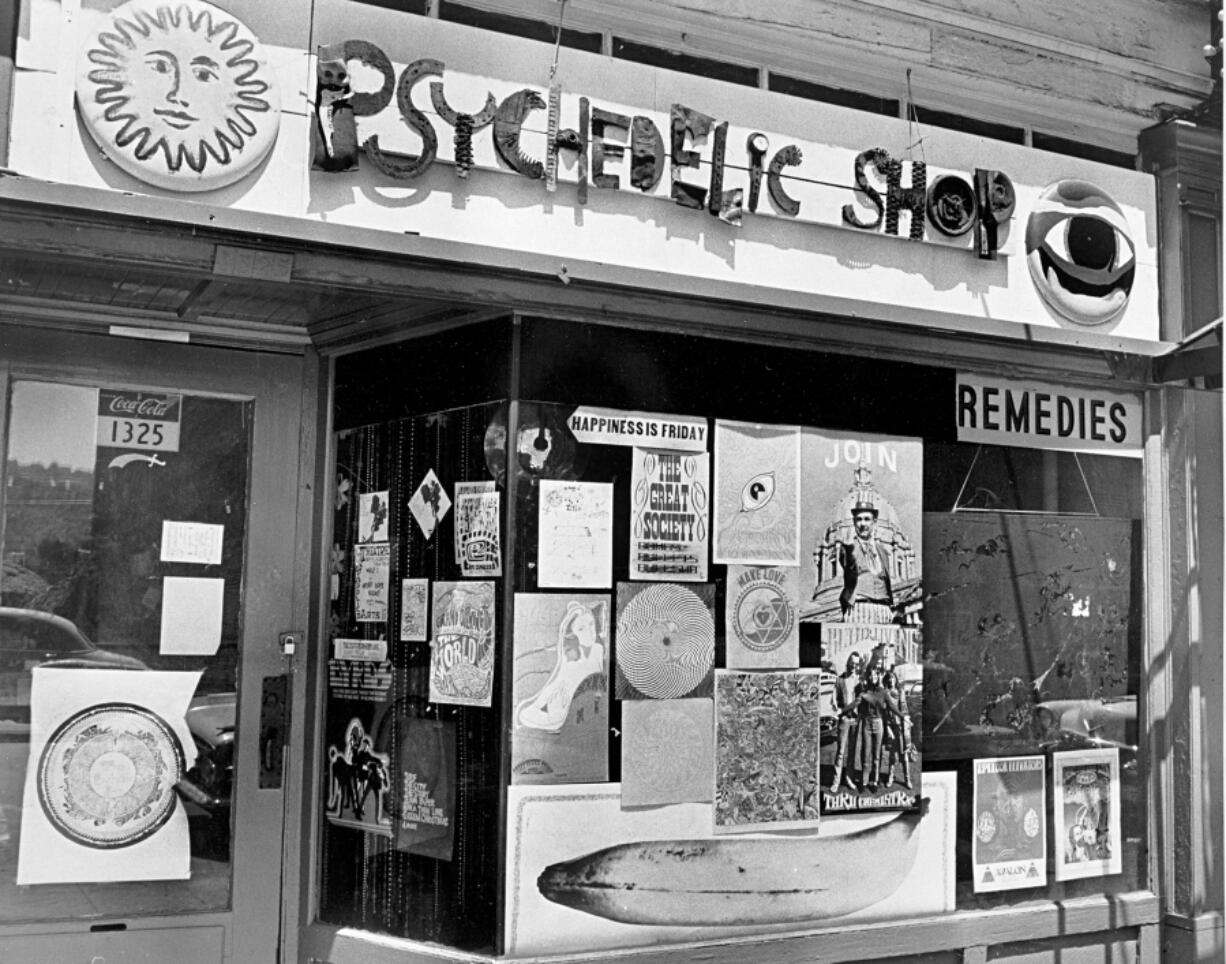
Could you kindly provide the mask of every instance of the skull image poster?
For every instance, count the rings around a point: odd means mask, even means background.
[[[608,779],[608,752],[610,647],[609,643],[610,599],[604,594],[516,594],[515,603],[513,679],[512,783],[571,783],[600,782]]]

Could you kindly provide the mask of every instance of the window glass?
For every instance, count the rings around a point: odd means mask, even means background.
[[[247,510],[247,488],[251,409],[246,402],[171,393],[18,380],[13,383],[8,405],[0,579],[0,922],[77,919],[106,914],[165,914],[226,909],[230,903],[231,784],[239,646],[239,610]],[[22,830],[34,816],[21,805],[28,760],[41,767],[43,749],[30,744],[32,671],[41,667],[78,671],[106,669],[133,681],[127,691],[135,704],[155,693],[141,689],[140,677],[153,670],[200,671],[201,677],[184,715],[197,757],[165,803],[168,820],[186,814],[191,879],[15,885]],[[183,586],[203,590],[211,602],[194,612],[210,616],[209,632],[183,617]],[[179,535],[204,538],[210,547],[171,550],[165,523],[179,523]],[[96,768],[89,769],[91,790],[123,802],[119,779],[104,781]],[[108,751],[100,754],[125,773],[124,759],[134,760],[138,777],[147,757]],[[119,726],[111,729],[114,746],[124,745]],[[102,744],[82,743],[91,760]],[[56,798],[50,790],[41,799],[51,808]],[[165,635],[168,625],[179,625],[181,632]]]

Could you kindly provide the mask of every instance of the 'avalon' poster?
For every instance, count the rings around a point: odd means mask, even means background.
[[[973,800],[974,828],[973,857],[974,891],[985,892],[1041,887],[1047,883],[1046,860],[1047,825],[1046,821],[1045,758],[1041,755],[982,759],[974,760],[974,795]]]

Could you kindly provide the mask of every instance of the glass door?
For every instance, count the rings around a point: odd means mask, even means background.
[[[197,370],[184,386],[148,385],[117,372],[83,381],[11,374],[7,381],[0,534],[0,941],[23,961],[75,960],[78,954],[149,954],[181,964],[227,959],[274,961],[279,947],[285,737],[292,689],[277,634],[293,625],[297,438],[270,440],[270,431],[296,424],[299,392],[279,392],[251,380],[249,393],[210,393]]]

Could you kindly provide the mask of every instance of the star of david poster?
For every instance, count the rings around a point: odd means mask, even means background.
[[[726,667],[730,669],[794,669],[799,667],[798,569],[794,567],[757,567],[733,565],[728,567],[725,613]]]
[[[29,763],[25,782],[17,874],[17,884],[184,879],[190,876],[190,848],[187,819],[174,787],[195,762],[196,750],[184,717],[201,672],[135,672],[37,667],[32,671]]]

